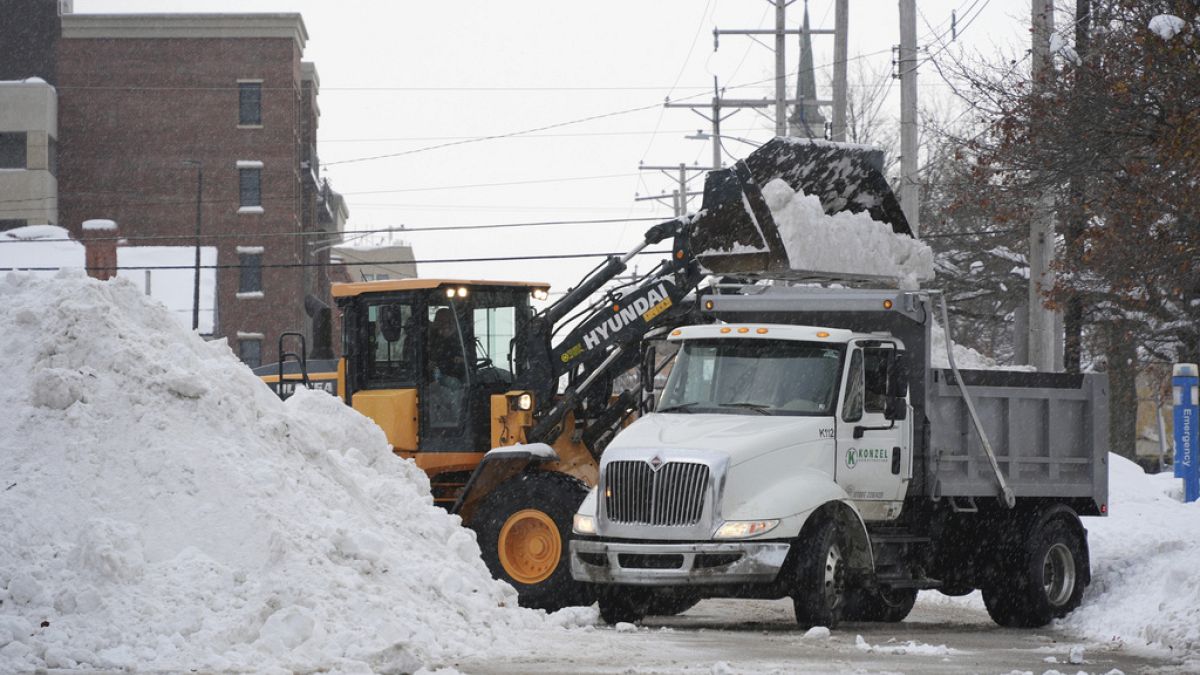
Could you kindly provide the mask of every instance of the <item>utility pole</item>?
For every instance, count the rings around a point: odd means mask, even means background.
[[[694,104],[666,102],[663,107],[670,108],[684,108],[689,109],[710,123],[712,127],[712,170],[721,169],[722,163],[721,158],[722,146],[720,125],[725,120],[739,112],[738,107],[726,114],[722,114],[722,109],[729,103],[722,99],[717,77],[713,76],[713,96],[710,104]],[[705,107],[711,107],[711,113],[707,115],[699,110]]]
[[[919,218],[920,186],[918,181],[919,141],[917,122],[917,63],[916,18],[915,0],[899,0],[900,37],[901,41],[899,52],[899,72],[901,83],[901,175],[899,196],[901,207],[915,237],[919,237]]]
[[[198,330],[199,322],[201,256],[201,229],[202,207],[203,173],[203,165],[201,160],[184,160],[183,164],[197,167],[196,217],[195,224],[195,251],[193,292],[192,331]],[[149,292],[149,283],[147,283],[147,292]]]
[[[775,36],[775,96],[773,101],[765,105],[767,99],[759,100],[736,100],[726,99],[722,105],[729,108],[749,107],[754,108],[775,108],[775,134],[780,137],[788,134],[786,106],[805,102],[787,98],[787,79],[785,42],[788,35],[805,35],[805,28],[786,29],[786,8],[796,0],[768,0],[775,6],[776,24],[774,29],[714,29],[714,52],[719,48],[719,36],[724,35],[740,35],[744,36],[771,35]],[[809,29],[807,35],[834,35],[836,30],[826,29]],[[804,101],[818,105],[835,105],[833,100]]]
[[[660,171],[673,180],[677,181],[677,188],[669,195],[675,216],[681,216],[687,214],[687,202],[689,197],[703,194],[703,190],[688,190],[688,183],[698,175],[706,173],[709,169],[705,167],[695,166],[688,166],[683,163],[676,165],[651,165],[639,164],[639,170],[647,170]],[[636,196],[634,201],[658,201],[663,204],[668,197],[667,193],[661,195]],[[674,176],[670,172],[676,172]]]
[[[1047,195],[1031,215],[1029,241],[1029,292],[1028,353],[1029,363],[1039,371],[1054,372],[1061,356],[1061,349],[1056,349],[1057,322],[1056,313],[1046,308],[1044,294],[1054,285],[1054,276],[1050,266],[1054,256],[1054,205],[1052,196]],[[1053,0],[1031,0],[1032,42],[1032,62],[1033,96],[1037,94],[1053,75],[1053,65],[1049,42],[1054,29]]]
[[[839,142],[845,142],[847,105],[848,23],[848,0],[836,0],[835,7],[834,50],[833,75],[833,102],[831,134],[831,140]]]

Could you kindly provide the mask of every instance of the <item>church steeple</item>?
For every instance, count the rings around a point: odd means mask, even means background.
[[[809,32],[810,25],[807,0],[805,0],[803,23],[803,30],[800,36],[800,59],[797,77],[796,99],[804,102],[794,106],[789,121],[789,135],[800,137],[825,138],[825,119],[816,103],[817,97],[811,36]]]

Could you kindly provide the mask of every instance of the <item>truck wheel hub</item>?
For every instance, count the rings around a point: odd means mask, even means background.
[[[556,524],[546,513],[535,509],[525,509],[512,514],[506,521],[501,529],[497,548],[501,564],[508,575],[517,582],[525,584],[534,584],[544,581],[553,573],[559,562],[562,550],[562,544]]]
[[[845,581],[845,564],[839,547],[835,544],[830,547],[825,562],[823,584],[823,591],[831,607],[835,607],[840,604],[844,589]]]
[[[1049,602],[1056,607],[1066,604],[1074,592],[1076,578],[1074,559],[1073,555],[1068,547],[1062,543],[1056,543],[1047,550],[1043,565],[1043,582],[1045,594]]]

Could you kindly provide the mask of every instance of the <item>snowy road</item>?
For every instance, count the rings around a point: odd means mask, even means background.
[[[622,633],[607,627],[571,632],[569,642],[546,642],[528,656],[464,660],[453,666],[464,673],[782,673],[994,673],[1027,672],[1098,673],[1189,672],[1167,654],[1080,639],[1058,629],[1016,630],[995,627],[982,608],[969,601],[938,601],[939,596],[926,594],[903,624],[845,624],[827,639],[806,639],[793,622],[790,601],[707,600],[679,617],[649,619],[634,631]],[[1069,663],[1072,648],[1083,648],[1083,664]]]

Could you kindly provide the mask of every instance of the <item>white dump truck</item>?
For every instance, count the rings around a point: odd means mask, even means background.
[[[980,588],[990,616],[1002,626],[1040,626],[1075,609],[1090,578],[1087,533],[1079,517],[1106,515],[1108,434],[1107,383],[1105,375],[966,370],[931,366],[932,318],[939,297],[927,291],[745,285],[700,298],[705,323],[674,329],[668,337],[679,349],[655,409],[618,434],[602,457],[599,482],[577,511],[570,546],[572,576],[595,586],[603,619],[609,623],[680,611],[707,597],[792,598],[799,624],[833,626],[841,620],[900,621],[910,612],[919,588],[960,596]]]

